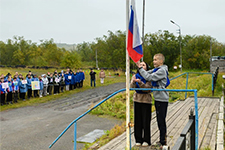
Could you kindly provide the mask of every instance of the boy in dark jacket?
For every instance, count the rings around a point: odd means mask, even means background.
[[[60,84],[59,82],[60,86],[60,91],[63,92],[64,92],[65,82],[65,78],[63,73],[61,73],[60,80]]]
[[[95,76],[96,72],[92,71],[94,70],[92,68],[90,73],[91,83],[91,88],[92,86],[92,82],[94,82],[94,88],[96,85],[95,80]]]
[[[59,78],[57,72],[55,72],[55,74],[53,78],[54,88],[54,95],[59,93]]]
[[[49,83],[48,81],[49,94],[50,96],[52,94],[52,90],[54,85],[53,79],[53,75],[52,72],[48,78]]]

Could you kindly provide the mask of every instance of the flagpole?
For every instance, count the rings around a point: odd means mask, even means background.
[[[130,89],[129,91],[130,86],[129,81],[130,83],[130,60],[127,49],[127,44],[128,32],[129,16],[129,0],[126,0],[126,150],[130,150],[130,125],[129,127],[130,121]]]
[[[145,0],[143,0],[143,14],[142,27],[142,43],[143,41],[142,45],[143,55],[144,53],[144,25],[145,11]],[[141,59],[143,62],[143,57]]]

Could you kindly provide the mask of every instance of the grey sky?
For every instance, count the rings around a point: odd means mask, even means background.
[[[0,0],[0,40],[5,42],[8,38],[12,39],[14,35],[23,36],[27,40],[31,40],[34,42],[39,42],[39,40],[53,38],[55,42],[59,43],[78,44],[84,41],[89,42],[95,41],[95,38],[99,37],[103,37],[103,35],[108,35],[107,31],[109,30],[114,32],[118,30],[125,31],[126,29],[126,0]],[[154,33],[160,30],[166,30],[178,36],[177,31],[178,27],[171,23],[170,22],[171,19],[181,26],[182,35],[190,34],[188,35],[210,35],[220,42],[225,43],[225,0],[146,0],[145,23],[145,33]],[[136,0],[137,11],[140,33],[142,33],[142,4],[143,0]]]

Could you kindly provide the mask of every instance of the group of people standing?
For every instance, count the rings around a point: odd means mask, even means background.
[[[17,74],[19,73],[17,71],[13,77],[9,72],[5,77],[3,74],[1,75],[0,90],[1,95],[0,98],[1,105],[3,105],[11,103],[17,103],[18,99],[20,98],[25,101],[26,94],[28,99],[32,97],[42,97],[48,95],[52,95],[52,93],[57,94],[61,92],[64,92],[64,90],[72,90],[78,88],[82,88],[83,86],[83,82],[85,78],[85,74],[84,73],[81,69],[76,72],[73,71],[68,68],[66,72],[62,71],[58,73],[56,69],[54,73],[47,72],[49,73],[38,76],[30,71],[29,72],[26,76],[26,77],[21,74]],[[32,84],[33,81],[33,86]]]
[[[134,134],[136,142],[136,146],[151,146],[157,149],[161,149],[165,146],[167,146],[167,132],[166,119],[169,96],[169,93],[166,91],[153,91],[153,95],[155,100],[155,105],[157,122],[160,135],[159,141],[154,145],[152,145],[151,140],[151,124],[152,102],[152,97],[150,91],[144,91],[138,90],[133,94],[134,108]],[[164,89],[169,85],[168,76],[168,67],[164,64],[165,58],[163,54],[159,53],[154,56],[153,61],[154,69],[150,70],[148,65],[146,62],[142,62],[138,61],[136,64],[138,68],[137,72],[132,78],[130,85],[133,88],[147,88],[160,89]]]

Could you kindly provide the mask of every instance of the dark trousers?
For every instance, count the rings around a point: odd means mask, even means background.
[[[92,86],[92,82],[94,82],[94,88],[96,86],[95,81],[95,79],[91,79],[91,88]]]
[[[18,91],[15,91],[15,93],[13,95],[14,102],[16,103],[18,99]]]
[[[4,105],[5,103],[5,93],[1,94],[1,105]]]
[[[38,90],[34,90],[34,97],[38,97]]]
[[[25,100],[25,94],[27,93],[20,93],[22,100]]]
[[[79,83],[79,87],[83,87],[83,80]]]
[[[54,94],[59,93],[59,85],[54,85]]]
[[[134,134],[136,142],[136,143],[140,143],[147,142],[150,146],[151,144],[151,126],[150,128],[151,122],[151,110],[152,106],[151,104],[143,103],[134,102]]]
[[[28,89],[28,98],[32,97],[32,89]]]
[[[72,84],[69,85],[69,90],[72,90],[73,88]]]
[[[50,84],[48,86],[49,92],[48,90],[50,96],[52,94],[52,90],[53,86],[54,85]]]
[[[49,84],[47,88],[47,93],[49,93]]]
[[[167,143],[167,132],[166,119],[168,104],[168,102],[163,102],[155,101],[156,114],[158,126],[158,128],[160,132],[160,142],[162,145],[166,145]]]
[[[76,88],[79,88],[79,83],[76,83]]]
[[[12,92],[8,92],[7,95],[7,103],[12,102]]]
[[[64,92],[64,89],[65,85],[60,85],[60,92]]]
[[[76,89],[76,82],[73,86],[73,89]]]

